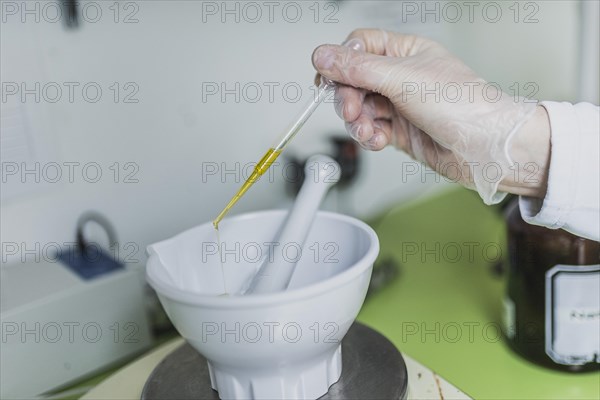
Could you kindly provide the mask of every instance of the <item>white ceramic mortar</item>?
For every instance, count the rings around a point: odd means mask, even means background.
[[[378,237],[368,225],[351,217],[325,212],[318,212],[303,249],[287,291],[247,296],[223,296],[223,281],[215,231],[210,222],[148,247],[147,280],[156,291],[167,314],[181,335],[208,360],[212,385],[222,399],[288,399],[315,399],[325,394],[341,375],[341,340],[356,317],[364,301],[374,262],[379,250]],[[236,293],[262,263],[263,258],[276,251],[287,251],[290,258],[295,258],[298,246],[292,243],[270,244],[288,212],[276,210],[244,214],[221,221],[220,238],[223,245],[224,270],[228,293]]]

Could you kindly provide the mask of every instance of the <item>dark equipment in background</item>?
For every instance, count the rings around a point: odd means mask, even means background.
[[[328,154],[341,166],[341,176],[339,181],[335,186],[342,190],[352,184],[358,174],[360,165],[360,150],[358,144],[351,138],[336,135],[329,138],[332,148],[332,153]],[[286,165],[286,186],[289,194],[294,197],[297,195],[304,181],[304,168],[306,159],[302,159],[292,156],[288,156],[288,165]]]
[[[61,249],[57,255],[58,259],[72,271],[84,279],[88,280],[104,274],[123,269],[123,265],[118,259],[118,254],[114,254],[118,249],[118,244],[115,230],[109,220],[101,214],[93,211],[88,211],[80,216],[77,223],[76,234],[76,246],[71,246],[65,249]],[[104,229],[107,235],[109,244],[108,249],[103,248],[97,243],[89,241],[84,237],[84,227],[91,222],[95,223]]]
[[[79,9],[78,2],[74,0],[62,0],[62,6],[63,20],[66,28],[71,29],[78,28],[79,24]]]

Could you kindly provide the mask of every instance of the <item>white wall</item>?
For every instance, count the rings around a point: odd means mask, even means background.
[[[111,2],[98,2],[104,14],[97,24],[83,21],[79,29],[70,32],[57,23],[22,21],[17,17],[3,15],[1,42],[2,82],[81,82],[96,82],[103,88],[103,96],[97,104],[85,101],[77,90],[74,102],[15,101],[25,116],[29,149],[23,153],[33,160],[100,164],[104,176],[98,183],[88,183],[77,173],[74,182],[32,185],[24,194],[14,189],[15,182],[3,185],[3,192],[17,193],[2,199],[2,241],[33,244],[72,241],[76,218],[87,208],[104,213],[114,224],[122,242],[138,242],[142,259],[144,246],[214,217],[240,184],[229,175],[224,183],[213,177],[202,183],[202,168],[207,162],[226,163],[230,169],[236,163],[254,162],[308,99],[314,72],[309,58],[315,46],[323,42],[338,43],[356,26],[377,26],[427,35],[452,48],[487,79],[502,82],[537,80],[544,96],[573,99],[576,80],[574,47],[577,5],[572,2],[539,2],[544,10],[543,22],[534,26],[421,22],[412,18],[402,23],[402,2],[343,2],[335,16],[337,23],[322,23],[324,16],[335,9],[320,4],[319,24],[313,21],[313,2],[302,2],[303,18],[297,23],[288,23],[277,10],[271,24],[265,15],[258,23],[220,21],[219,16],[210,16],[203,22],[202,3],[189,1],[138,1],[137,24],[114,23]],[[414,176],[402,182],[398,170],[407,158],[390,148],[378,154],[364,153],[364,171],[347,201],[359,216],[366,217],[397,203],[429,195],[440,187]],[[226,82],[232,86],[237,80],[242,85],[252,82],[298,83],[303,88],[303,99],[297,103],[285,101],[279,88],[271,104],[265,94],[257,103],[228,101],[221,103],[216,96],[202,102],[202,82]],[[344,129],[329,104],[319,109],[289,150],[305,155],[326,149],[326,134]],[[279,207],[286,202],[280,169],[275,183],[259,182],[234,211]],[[138,104],[113,103],[109,86],[114,82],[135,82],[139,87]],[[110,166],[131,162],[138,166],[137,183],[114,183]],[[3,122],[3,146],[7,125]],[[1,106],[14,105],[14,98]]]
[[[492,23],[483,18],[477,18],[474,23],[468,23],[465,18],[460,24],[449,24],[451,37],[449,47],[487,80],[499,83],[507,93],[514,94],[518,86],[522,96],[532,93],[533,87],[537,88],[534,98],[541,100],[576,101],[578,92],[578,73],[580,44],[579,31],[579,2],[570,0],[562,1],[543,1],[498,2],[483,1],[478,9],[484,10],[485,4],[493,3],[501,4],[502,18],[497,22]],[[489,8],[489,19],[494,20],[493,8]],[[526,84],[532,82],[535,86],[525,89]]]

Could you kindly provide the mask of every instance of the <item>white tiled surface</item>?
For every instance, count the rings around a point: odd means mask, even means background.
[[[431,400],[455,400],[469,399],[471,398],[432,371],[403,353],[403,357],[407,366],[409,378],[409,391],[408,400],[420,400],[424,399]]]

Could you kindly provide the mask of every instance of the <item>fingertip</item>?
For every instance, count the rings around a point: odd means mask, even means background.
[[[344,125],[346,126],[346,130],[352,139],[356,140],[356,141],[360,142],[360,137],[362,132],[362,128],[361,124],[357,123],[348,123],[348,122]]]
[[[317,55],[319,52],[319,50],[325,45],[319,45],[314,49],[312,54],[311,57],[311,61],[313,65],[314,68],[317,69],[316,63]]]
[[[369,150],[375,151],[379,151],[386,147],[388,143],[387,142],[387,138],[385,134],[381,131],[376,131],[373,135],[369,140],[365,142],[365,147]]]
[[[344,41],[342,45],[356,51],[365,51],[366,47],[364,42],[361,38],[355,37],[354,38],[350,38]]]
[[[337,115],[347,122],[353,122],[360,117],[364,96],[362,92],[346,85],[338,84],[336,86],[334,99]]]
[[[351,101],[347,101],[344,105],[343,110],[343,116],[344,120],[349,121],[353,121],[357,118],[360,111],[360,107],[355,102]]]
[[[335,56],[336,52],[333,46],[325,44],[318,47],[314,50],[312,57],[312,62],[314,67],[317,71],[322,72],[330,70],[333,66],[335,61]]]
[[[361,128],[356,139],[360,142],[365,142],[369,140],[373,136],[374,132],[373,121],[361,115],[355,124],[360,126]]]

